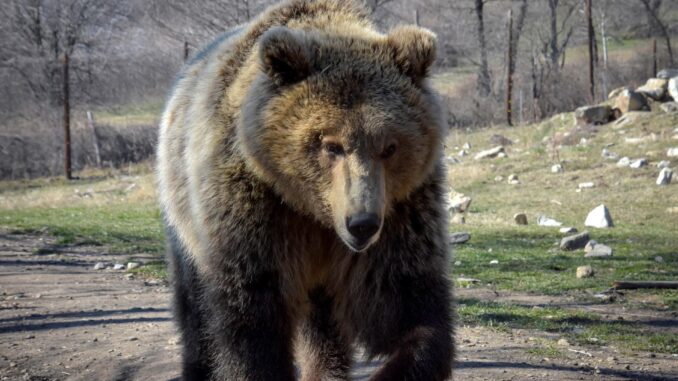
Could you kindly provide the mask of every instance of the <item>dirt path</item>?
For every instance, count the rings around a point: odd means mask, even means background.
[[[163,381],[176,379],[179,372],[178,348],[175,331],[168,308],[169,290],[165,284],[128,278],[123,271],[93,270],[95,262],[123,263],[131,259],[125,255],[117,257],[106,253],[104,248],[89,246],[57,247],[51,238],[38,235],[14,235],[0,231],[0,380],[134,380]],[[638,354],[630,357],[602,348],[567,348],[587,354],[568,351],[562,357],[551,359],[533,355],[528,352],[545,333],[515,330],[508,334],[479,327],[459,327],[457,331],[458,361],[455,380],[678,380],[678,358],[668,355]],[[377,364],[358,362],[353,376],[357,380],[365,380]],[[536,304],[555,301],[516,295],[504,294],[501,298]],[[497,299],[497,295],[487,291],[475,291],[474,295]],[[137,255],[134,260],[144,261],[152,259]],[[460,290],[459,294],[469,294],[467,290]]]

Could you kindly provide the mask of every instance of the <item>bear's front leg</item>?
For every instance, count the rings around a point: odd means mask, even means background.
[[[279,287],[278,273],[274,271],[248,272],[243,273],[243,267],[236,264],[237,272],[233,269],[226,270],[215,278],[210,279],[206,292],[209,315],[209,333],[213,346],[212,350],[214,370],[213,380],[241,380],[246,381],[295,380],[293,362],[290,320]]]
[[[451,312],[451,296],[448,282],[442,275],[430,274],[426,276],[414,277],[402,277],[399,282],[397,302],[391,306],[389,313],[393,313],[395,331],[388,330],[383,333],[398,338],[390,343],[389,356],[382,368],[369,379],[373,381],[394,381],[398,380],[419,381],[441,381],[450,379],[454,354]]]

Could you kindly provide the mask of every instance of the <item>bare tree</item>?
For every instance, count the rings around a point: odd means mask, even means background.
[[[477,33],[478,43],[480,50],[480,61],[478,69],[477,88],[478,95],[485,97],[489,95],[491,91],[491,81],[488,60],[484,18],[484,10],[485,0],[474,0],[474,12],[477,19]]]
[[[658,30],[661,34],[665,41],[669,57],[669,64],[673,64],[674,62],[670,36],[667,26],[661,19],[660,14],[660,9],[662,5],[662,0],[639,0],[643,5],[647,14],[650,27],[650,34],[654,36],[654,31]]]

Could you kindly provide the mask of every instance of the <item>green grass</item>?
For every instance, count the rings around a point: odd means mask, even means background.
[[[678,353],[678,335],[668,332],[661,328],[639,322],[615,321],[605,320],[599,315],[594,313],[577,311],[554,307],[534,307],[503,303],[490,302],[473,299],[463,299],[458,302],[457,309],[461,323],[469,325],[480,325],[503,331],[509,331],[513,329],[524,329],[542,331],[558,334],[573,343],[580,345],[615,346],[624,351],[642,351],[664,353]],[[533,354],[554,357],[559,355],[560,351],[551,345],[539,346]]]

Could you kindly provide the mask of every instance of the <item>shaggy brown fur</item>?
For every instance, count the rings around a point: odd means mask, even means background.
[[[158,151],[158,171],[160,198],[170,243],[169,261],[175,289],[175,310],[182,333],[184,379],[247,380],[294,380],[294,358],[300,366],[302,380],[346,380],[351,363],[353,343],[363,345],[370,355],[387,357],[384,365],[371,380],[442,380],[450,377],[453,354],[450,284],[448,278],[447,220],[442,203],[446,180],[441,154],[444,131],[438,99],[426,81],[427,70],[435,58],[435,36],[417,27],[399,27],[384,36],[374,30],[362,9],[348,2],[327,0],[310,1],[296,0],[274,7],[249,24],[224,35],[185,68],[163,115]]]

